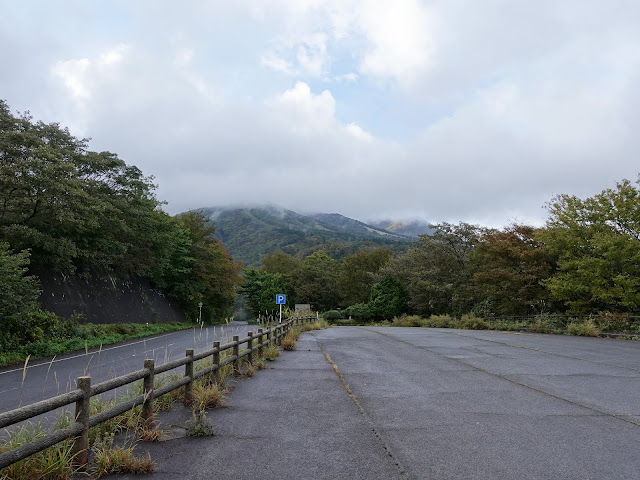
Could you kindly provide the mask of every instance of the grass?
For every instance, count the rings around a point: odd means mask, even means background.
[[[279,348],[274,344],[272,343],[263,349],[263,352],[262,357],[267,360],[273,362],[279,356],[281,352]]]
[[[287,333],[283,338],[282,342],[282,346],[283,350],[292,351],[297,349],[297,337],[291,333]]]
[[[132,339],[185,329],[193,328],[193,324],[179,323],[172,323],[168,324],[79,324],[76,328],[76,333],[74,337],[55,341],[49,340],[30,343],[22,346],[17,350],[0,352],[0,366],[4,366],[22,362],[29,357],[34,358],[52,356],[79,350],[85,350]]]
[[[128,473],[137,474],[152,473],[154,470],[154,466],[149,454],[143,457],[134,455],[133,451],[135,447],[133,443],[128,445],[114,446],[114,434],[109,434],[104,437],[97,439],[92,448],[93,458],[93,464],[90,470],[91,474],[96,478],[115,473],[120,473],[124,474]]]
[[[225,395],[228,391],[225,387],[217,383],[199,382],[194,382],[192,393],[193,397],[192,405],[194,410],[203,411],[208,409],[227,405],[223,401]]]
[[[421,327],[444,328],[471,329],[479,330],[484,329],[507,331],[526,331],[538,333],[547,333],[599,337],[603,331],[611,330],[624,331],[632,334],[640,330],[640,326],[635,325],[624,319],[610,318],[606,316],[584,319],[550,315],[544,315],[517,320],[504,319],[479,318],[471,315],[464,315],[460,318],[455,318],[448,315],[433,315],[427,319],[416,315],[404,315],[394,318],[391,323],[387,322],[379,322],[378,325],[406,327]]]
[[[0,470],[0,479],[5,480],[22,480],[26,479],[41,480],[68,479],[78,471],[72,464],[72,440],[66,440],[40,452]],[[34,441],[48,433],[42,426],[42,422],[35,423],[27,422],[26,424],[8,431],[8,438],[0,440],[0,453]]]

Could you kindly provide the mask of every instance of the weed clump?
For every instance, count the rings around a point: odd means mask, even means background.
[[[284,337],[282,341],[282,347],[284,350],[291,351],[296,350],[297,346],[297,336],[291,332],[284,336]]]
[[[187,420],[187,436],[198,437],[214,436],[215,434],[212,426],[204,411],[194,409],[191,420]]]
[[[599,337],[601,333],[601,331],[597,326],[593,320],[590,319],[585,322],[572,322],[568,324],[567,328],[567,332],[569,335]]]
[[[274,344],[270,344],[270,345],[263,349],[263,358],[264,358],[269,361],[275,361],[276,358],[280,355],[280,351],[278,347]]]
[[[91,469],[91,473],[97,478],[114,473],[125,473],[137,474],[152,473],[154,470],[154,465],[149,455],[142,457],[133,454],[135,444],[118,446],[113,446],[114,434],[109,434],[104,437],[97,439],[92,448],[94,463]]]

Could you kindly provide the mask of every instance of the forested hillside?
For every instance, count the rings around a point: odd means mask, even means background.
[[[47,271],[86,280],[93,277],[112,278],[122,281],[145,277],[177,303],[190,318],[197,317],[199,301],[204,303],[203,314],[211,319],[229,314],[235,298],[235,289],[240,281],[240,267],[232,259],[220,242],[211,237],[214,229],[200,213],[192,212],[173,217],[162,211],[151,176],[145,176],[137,167],[127,164],[114,153],[89,151],[87,140],[77,138],[59,125],[36,122],[27,114],[13,115],[5,102],[0,102],[0,272],[0,342],[21,342],[27,329],[37,329],[47,315],[38,308],[39,278],[28,275],[29,271]]]
[[[246,266],[259,266],[263,257],[270,253],[281,251],[300,259],[305,257],[316,251],[323,251],[332,258],[339,259],[354,253],[360,249],[377,247],[386,248],[399,252],[409,248],[410,238],[392,233],[337,214],[322,214],[306,216],[292,211],[271,206],[249,208],[205,208],[201,211],[216,225],[216,237],[220,239],[229,250],[232,256]]]
[[[418,314],[424,317],[450,315],[457,317],[470,314],[483,318],[504,316],[595,315],[604,319],[605,328],[639,329],[619,319],[640,314],[640,187],[628,180],[623,180],[615,186],[586,199],[561,194],[548,203],[549,218],[544,228],[514,224],[500,230],[465,223],[432,225],[432,235],[421,235],[408,250],[396,253],[383,249],[363,249],[337,260],[321,250],[299,260],[283,252],[265,255],[260,269],[246,270],[244,291],[254,314],[275,309],[274,294],[286,292],[290,303],[309,303],[319,310],[339,308],[346,309],[343,314],[360,320],[389,319],[402,313]]]

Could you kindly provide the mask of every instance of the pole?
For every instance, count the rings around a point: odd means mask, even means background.
[[[283,322],[282,321],[282,304],[280,304],[280,310],[279,319],[279,323]]]

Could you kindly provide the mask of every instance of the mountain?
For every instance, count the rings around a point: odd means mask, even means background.
[[[371,226],[394,234],[412,238],[414,239],[423,234],[431,235],[433,231],[429,223],[420,220],[416,220],[407,222],[403,222],[388,220],[371,222]]]
[[[257,207],[233,208],[212,207],[200,209],[214,223],[216,230],[215,236],[222,241],[234,259],[242,261],[244,266],[259,266],[262,259],[266,254],[280,250],[288,254],[301,258],[322,249],[333,258],[341,258],[351,254],[362,248],[371,247],[389,248],[394,251],[405,251],[410,244],[411,239],[401,234],[395,233],[337,214],[325,214],[303,215],[293,211],[274,206],[261,206]]]

